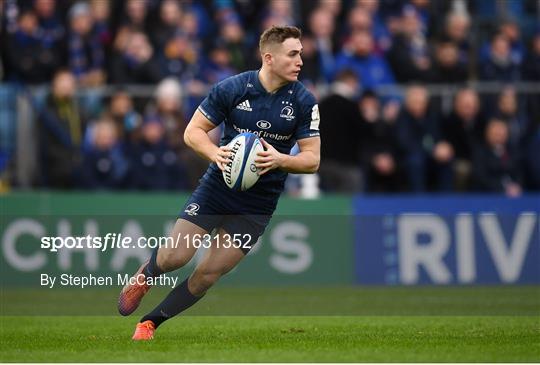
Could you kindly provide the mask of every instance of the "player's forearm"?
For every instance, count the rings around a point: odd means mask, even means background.
[[[320,157],[311,151],[304,151],[293,156],[285,154],[282,155],[282,160],[280,168],[282,170],[291,173],[314,173],[318,171],[320,162]]]
[[[214,162],[214,158],[219,148],[211,140],[207,132],[202,129],[198,128],[189,128],[184,135],[184,140],[186,144],[202,157],[209,161]]]

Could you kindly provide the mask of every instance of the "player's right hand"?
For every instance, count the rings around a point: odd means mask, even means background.
[[[227,146],[220,146],[216,151],[216,153],[213,160],[222,171],[225,169],[225,165],[230,161],[231,153],[231,148]]]

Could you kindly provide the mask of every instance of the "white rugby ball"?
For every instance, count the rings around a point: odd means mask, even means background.
[[[225,182],[228,187],[234,190],[244,191],[249,189],[258,181],[259,177],[258,173],[259,169],[255,165],[255,160],[257,157],[257,153],[264,150],[262,143],[256,135],[252,133],[241,133],[232,139],[227,146],[231,148],[231,155],[230,160],[226,165],[222,173]]]

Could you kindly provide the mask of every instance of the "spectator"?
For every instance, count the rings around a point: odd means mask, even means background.
[[[427,190],[430,180],[434,179],[436,190],[450,191],[452,186],[452,165],[454,154],[452,146],[441,137],[437,120],[429,115],[428,111],[429,97],[428,92],[424,86],[415,85],[408,88],[406,92],[405,105],[397,121],[397,135],[400,151],[404,157],[404,161],[410,189],[414,192],[423,192]]]
[[[181,25],[182,33],[186,36],[190,43],[192,49],[196,50],[198,58],[201,58],[202,47],[204,40],[204,38],[200,36],[199,32],[201,31],[200,20],[196,13],[189,10],[184,12]]]
[[[255,39],[259,30],[259,26],[262,19],[262,11],[264,11],[264,7],[265,1],[261,0],[255,1],[240,1],[242,2],[235,1],[231,3],[217,3],[221,5],[218,11],[222,10],[224,8],[230,8],[228,9],[234,8],[242,22],[243,26],[247,33]],[[308,3],[313,4],[311,1]]]
[[[20,13],[20,8],[18,3],[14,0],[0,0],[0,28],[2,31],[0,37],[4,35],[4,31],[9,34],[13,34],[17,29],[17,18]]]
[[[430,25],[433,20],[431,12],[431,0],[409,0],[410,4],[405,5],[405,7],[410,7],[416,13],[418,18],[420,22],[420,27],[421,31],[425,36],[429,35],[431,26]]]
[[[235,13],[230,13],[229,15],[223,18],[220,29],[220,35],[223,40],[230,55],[231,66],[236,70],[240,72],[248,70],[248,61],[249,55],[248,50],[250,46],[246,38],[246,34],[242,26],[238,17]]]
[[[176,33],[182,25],[183,11],[178,1],[174,0],[164,0],[161,4],[159,13],[160,21],[152,32],[151,35],[151,39],[154,46],[158,49],[163,49],[168,41],[174,37]]]
[[[125,7],[124,18],[122,22],[122,26],[126,26],[136,31],[145,32],[147,29],[147,18],[148,12],[147,1],[143,0],[126,0]]]
[[[396,192],[400,190],[401,180],[399,171],[398,156],[396,147],[397,143],[395,133],[395,126],[393,120],[385,120],[382,115],[380,102],[376,94],[370,91],[364,92],[359,102],[359,106],[361,117],[361,124],[363,169],[365,173],[366,181],[366,191],[371,192]]]
[[[293,6],[293,2],[288,1],[276,0],[269,0],[265,15],[261,23],[262,25],[261,29],[266,29],[273,24],[274,25],[297,25],[296,15]]]
[[[454,11],[447,15],[444,24],[444,28],[442,32],[442,37],[451,40],[458,47],[459,57],[459,62],[462,64],[470,64],[470,56],[471,46],[469,38],[470,32],[470,18],[467,13]]]
[[[82,86],[87,86],[91,87],[100,86],[105,81],[104,64],[104,51],[103,46],[97,34],[93,32],[93,20],[90,6],[84,2],[79,2],[72,6],[69,12],[70,29],[68,41],[69,57],[69,64],[71,70]]]
[[[501,34],[508,40],[510,49],[510,57],[513,63],[517,64],[521,64],[525,55],[525,48],[523,43],[521,40],[521,34],[520,29],[517,23],[511,19],[504,19],[498,27],[497,32]],[[490,56],[490,46],[489,42],[481,46],[480,52],[480,57],[481,61],[485,61],[489,60]]]
[[[184,167],[180,162],[177,155],[167,143],[165,136],[165,129],[161,120],[155,116],[148,116],[141,127],[141,137],[139,141],[135,143],[131,151],[131,156],[132,170],[130,178],[131,182],[131,187],[138,190],[180,190],[185,189],[189,186],[186,172]]]
[[[365,8],[361,6],[355,6],[350,10],[348,14],[347,25],[347,35],[350,35],[356,32],[365,31],[372,33],[372,28],[373,24],[370,12]]]
[[[91,8],[92,17],[94,22],[94,31],[96,36],[104,49],[106,49],[111,46],[113,39],[110,22],[110,2],[106,0],[91,0],[90,4]]]
[[[508,126],[504,121],[493,118],[488,122],[485,132],[485,138],[483,142],[475,151],[473,165],[473,174],[476,188],[481,191],[503,193],[510,197],[514,197],[520,195],[522,190],[520,183],[519,158],[516,152],[512,150],[508,143],[509,141],[509,135]]]
[[[209,39],[216,30],[212,18],[207,11],[204,2],[196,0],[182,0],[181,3],[184,10],[183,28],[192,38],[196,39],[205,40]]]
[[[335,20],[331,13],[327,12],[322,8],[317,8],[310,14],[309,21],[309,32],[315,43],[315,51],[317,54],[317,59],[319,63],[317,72],[325,82],[330,82],[333,75],[335,64],[334,55],[337,51],[337,43],[335,37]]]
[[[523,79],[526,81],[540,81],[540,25],[537,31],[532,38],[531,42],[531,46],[526,58],[523,64]]]
[[[540,83],[540,25],[531,41],[531,47],[524,61],[522,70],[523,76],[523,81]],[[540,92],[535,94],[532,94],[527,97],[527,113],[531,121],[540,120]]]
[[[303,49],[302,54],[302,63],[303,61],[302,71],[299,78],[310,91],[315,95],[317,91],[311,90],[318,84],[327,84],[321,72],[321,56],[317,49],[316,39],[309,35],[302,35],[302,45]]]
[[[343,13],[343,4],[342,0],[319,0],[317,6],[321,7],[323,10],[331,14],[335,19],[339,19],[341,14]]]
[[[166,78],[159,83],[156,88],[155,95],[156,104],[155,109],[150,112],[157,115],[164,126],[166,139],[168,144],[179,151],[185,149],[183,137],[184,131],[188,121],[186,119],[182,109],[183,101],[183,92],[182,87],[178,81],[174,78]]]
[[[466,65],[459,60],[459,52],[457,46],[451,40],[442,38],[436,43],[433,64],[432,79],[430,80],[434,83],[450,84],[455,83],[464,83],[468,78]]]
[[[485,81],[514,82],[520,80],[520,70],[519,65],[512,59],[509,41],[503,33],[497,33],[491,40],[488,59],[479,65],[479,70],[480,78]]]
[[[528,124],[526,116],[522,113],[518,104],[518,98],[515,90],[512,86],[508,86],[503,88],[500,94],[499,94],[494,115],[498,119],[502,120],[508,123],[509,131],[509,142],[514,150],[519,149],[523,142]]]
[[[36,84],[48,82],[52,77],[56,69],[62,65],[62,52],[56,52],[54,48],[45,45],[39,29],[37,17],[34,12],[29,9],[20,13],[17,23],[17,29],[14,34],[9,34],[7,38],[9,52],[5,52],[6,60],[6,68],[11,73],[7,75],[7,79],[25,83]]]
[[[182,32],[178,31],[165,45],[165,47],[158,56],[160,67],[164,76],[173,76],[183,81],[194,78],[198,71],[199,54],[195,46],[190,41],[188,36]]]
[[[530,121],[530,123],[524,145],[525,159],[526,187],[531,190],[540,191],[540,159],[537,157],[540,156],[540,119],[535,119]]]
[[[473,148],[482,140],[483,130],[485,123],[480,113],[480,100],[476,91],[470,88],[463,88],[457,92],[454,102],[453,110],[443,123],[443,137],[450,143],[455,154],[454,170],[456,187],[458,191],[465,191],[469,189],[471,185],[472,160]]]
[[[145,34],[138,31],[132,32],[128,30],[124,30],[125,33],[121,33],[117,36],[116,49],[112,56],[110,76],[113,83],[120,84],[150,84],[158,82],[161,78],[162,72],[154,54],[154,50]]]
[[[79,175],[81,187],[94,190],[101,189],[116,189],[121,188],[125,185],[128,171],[128,161],[121,146],[116,126],[112,120],[102,119],[96,123],[91,128],[91,144],[87,150],[83,153],[83,160]]]
[[[511,56],[514,62],[518,64],[521,64],[525,55],[525,47],[521,39],[521,32],[518,22],[512,19],[508,18],[503,20],[499,28],[502,34],[504,34],[507,38],[509,40],[511,52]]]
[[[74,184],[74,172],[80,161],[80,148],[85,127],[85,120],[77,102],[75,93],[76,89],[76,81],[73,74],[65,70],[60,70],[55,75],[52,82],[52,92],[47,99],[46,107],[39,114],[39,121],[41,145],[41,162],[43,182],[45,186],[53,188],[71,188]]]
[[[358,78],[352,70],[343,69],[337,76],[332,86],[330,95],[323,99],[319,104],[321,120],[321,133],[326,137],[321,140],[321,166],[320,170],[321,186],[323,190],[338,192],[360,192],[362,188],[362,177],[359,144],[361,136],[359,111],[355,101],[359,88]],[[334,117],[339,114],[339,118]]]
[[[175,78],[166,78],[158,84],[155,94],[156,102],[156,113],[163,122],[167,143],[176,153],[180,161],[187,169],[187,177],[189,180],[189,186],[193,187],[197,185],[198,181],[207,169],[207,162],[191,150],[185,146],[183,137],[185,129],[188,123],[184,109],[183,101],[184,93],[183,88]],[[217,128],[210,132],[214,142],[218,143],[221,136],[220,128]]]
[[[34,0],[33,8],[38,18],[42,42],[43,47],[51,50],[52,52],[61,50],[63,46],[62,44],[65,40],[65,28],[57,13],[56,4],[56,0]]]
[[[337,57],[336,64],[336,70],[351,69],[356,73],[359,80],[362,80],[362,86],[364,90],[375,90],[381,86],[391,86],[395,83],[392,71],[386,62],[384,58],[373,53],[373,39],[370,33],[366,31],[360,31],[353,33],[348,47]],[[385,119],[395,119],[399,110],[398,96],[394,93],[389,93],[387,97],[383,98],[384,105],[383,112]]]
[[[425,35],[422,31],[421,22],[418,13],[413,9],[409,7],[405,7],[402,18],[401,32],[396,35],[392,43],[392,46],[388,53],[388,59],[397,80],[404,83],[413,81],[420,82],[429,82],[432,70],[430,56],[430,50]]]
[[[131,141],[133,141],[134,137],[133,133],[136,132],[142,123],[142,118],[139,113],[138,114],[134,108],[133,101],[130,95],[126,91],[120,90],[112,95],[107,114],[110,119],[115,124],[119,138],[129,145]]]
[[[390,48],[392,43],[392,39],[391,34],[383,18],[380,13],[379,9],[380,1],[364,0],[357,0],[356,3],[357,7],[365,9],[368,13],[372,23],[371,30],[373,37],[375,41],[375,45],[376,51],[381,53],[386,53]]]
[[[375,89],[381,85],[391,85],[395,83],[392,71],[384,58],[373,53],[373,40],[371,34],[367,31],[358,31],[353,33],[346,49],[339,54],[336,61],[336,72],[346,69],[350,69],[354,71],[359,79],[362,80],[362,85],[364,89]]]
[[[200,72],[200,65],[203,61],[204,55],[202,48],[203,40],[199,33],[201,29],[199,25],[199,21],[198,14],[190,10],[186,10],[182,12],[181,24],[171,39],[165,44],[165,48],[161,50],[160,57],[161,68],[165,70],[165,76],[174,76],[183,81],[193,80]]]
[[[403,2],[400,0],[391,0],[389,1],[379,2],[379,7],[378,11],[381,15],[384,20],[385,24],[391,38],[390,41],[390,49],[394,38],[401,30],[403,7]]]
[[[228,77],[232,76],[237,72],[231,66],[231,56],[227,47],[226,42],[222,39],[216,39],[213,44],[208,53],[209,57],[202,70],[202,79],[208,84],[212,85]]]

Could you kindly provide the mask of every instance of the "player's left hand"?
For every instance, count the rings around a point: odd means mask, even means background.
[[[283,158],[283,154],[279,152],[271,145],[262,138],[260,138],[261,141],[265,150],[257,154],[259,157],[255,160],[255,164],[257,168],[261,169],[257,174],[262,175],[269,171],[280,167],[282,163]]]

